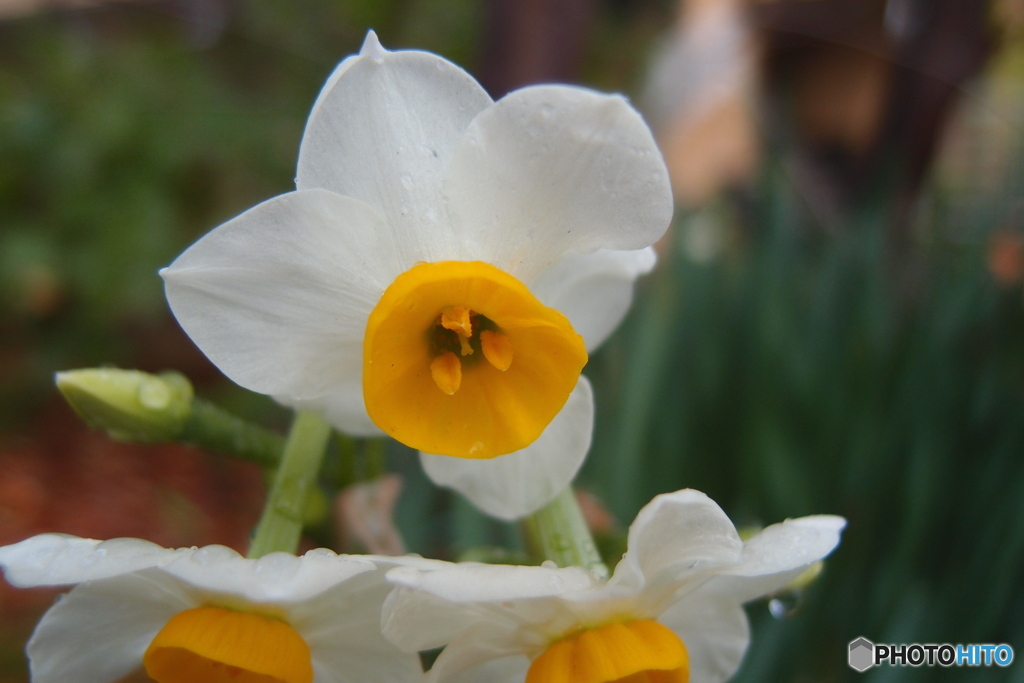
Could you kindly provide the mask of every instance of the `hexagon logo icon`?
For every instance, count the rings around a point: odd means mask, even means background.
[[[863,672],[874,665],[874,644],[862,636],[849,643],[848,659],[848,663],[851,668],[859,672]]]

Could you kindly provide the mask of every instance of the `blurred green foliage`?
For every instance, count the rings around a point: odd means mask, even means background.
[[[858,678],[846,665],[846,643],[860,635],[879,642],[1005,642],[1024,647],[1024,320],[1020,288],[999,288],[985,268],[985,236],[1013,213],[1020,187],[987,188],[986,202],[967,202],[974,187],[936,187],[928,194],[913,252],[894,260],[885,243],[889,198],[882,189],[835,225],[810,213],[785,169],[783,148],[770,157],[753,192],[680,217],[657,270],[638,290],[636,307],[623,327],[586,369],[595,384],[599,415],[595,444],[580,481],[605,500],[624,525],[652,495],[688,486],[709,492],[739,524],[766,524],[797,515],[834,512],[850,519],[842,544],[790,618],[772,619],[763,604],[752,606],[755,639],[738,681],[838,681]],[[155,351],[149,331],[169,324],[157,271],[204,231],[264,199],[291,189],[296,151],[307,112],[333,63],[357,49],[366,27],[375,26],[385,44],[436,50],[472,70],[479,46],[480,4],[465,0],[407,0],[293,3],[276,0],[232,5],[223,34],[149,4],[109,11],[37,16],[0,22],[0,423],[15,430],[51,390],[55,370],[110,362],[154,370],[174,354]],[[518,550],[515,527],[487,520],[463,501],[430,487],[405,448],[391,444],[387,461],[407,478],[398,520],[412,550],[434,555],[497,543]],[[603,88],[624,89],[638,68],[651,27],[610,14],[594,27],[596,52],[587,78]],[[871,681],[1024,680],[1018,665],[1005,670],[876,669],[861,678]]]
[[[1019,286],[1001,290],[986,270],[985,242],[950,243],[945,237],[964,234],[937,211],[924,227],[936,240],[893,271],[877,206],[865,208],[851,224],[824,226],[802,208],[780,166],[768,164],[754,204],[741,213],[727,202],[703,214],[682,217],[676,239],[657,272],[643,287],[629,321],[591,367],[600,414],[594,448],[582,477],[626,520],[652,495],[681,485],[707,491],[738,523],[763,524],[806,514],[836,513],[850,520],[840,548],[826,563],[824,576],[806,592],[793,619],[771,620],[764,605],[751,607],[756,635],[740,681],[852,680],[859,675],[846,668],[845,644],[859,636],[886,643],[1024,643],[1024,370],[1024,317]],[[906,667],[870,670],[863,678],[871,681],[1020,680],[1019,669],[966,671]],[[733,247],[707,263],[694,260],[687,238],[707,228],[732,234]],[[920,271],[910,284],[905,276],[911,268]]]

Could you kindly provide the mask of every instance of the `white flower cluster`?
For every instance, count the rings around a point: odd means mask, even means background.
[[[548,86],[519,89],[496,102],[463,70],[436,55],[415,51],[387,52],[371,31],[361,51],[338,65],[313,107],[300,149],[296,191],[270,199],[210,232],[162,271],[172,312],[197,345],[233,381],[299,409],[319,411],[338,428],[359,436],[388,434],[418,450],[429,478],[458,490],[491,516],[515,520],[536,511],[569,486],[590,446],[594,408],[590,385],[580,374],[588,355],[621,321],[631,302],[633,281],[655,265],[653,245],[672,219],[668,175],[647,126],[623,98],[570,87]],[[27,647],[34,683],[112,683],[142,668],[158,683],[352,683],[409,681],[579,683],[647,680],[704,683],[726,680],[738,667],[750,637],[742,603],[779,589],[836,547],[844,520],[819,515],[781,522],[744,543],[723,511],[702,493],[684,490],[654,498],[630,526],[627,551],[608,580],[580,567],[455,564],[416,557],[342,556],[321,548],[298,557],[281,552],[250,560],[223,546],[170,550],[139,539],[90,540],[48,533],[0,549],[0,568],[14,586],[75,586],[45,614]],[[431,668],[423,672],[419,652],[444,647]]]
[[[139,668],[156,639],[176,614],[211,606],[270,616],[289,625],[308,646],[314,683],[399,682],[420,680],[469,682],[524,681],[533,662],[571,636],[615,624],[653,621],[666,627],[686,646],[688,679],[694,683],[725,681],[737,669],[750,638],[742,603],[780,589],[837,545],[844,520],[833,516],[804,517],[771,526],[744,543],[723,511],[702,493],[686,490],[658,496],[641,511],[629,531],[628,550],[607,581],[583,569],[446,563],[414,557],[340,556],[322,548],[297,557],[278,552],[257,560],[244,559],[223,546],[170,550],[133,538],[101,542],[58,535],[42,535],[0,549],[0,563],[9,582],[20,587],[78,584],[44,616],[28,646],[34,683],[111,683]],[[429,672],[422,675],[417,651],[446,646]],[[638,666],[647,666],[646,652],[633,653]],[[288,683],[304,679],[278,677]]]

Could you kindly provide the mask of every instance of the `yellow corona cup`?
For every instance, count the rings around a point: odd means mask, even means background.
[[[421,263],[399,276],[385,292],[369,317],[364,345],[363,388],[368,414],[387,434],[421,451],[471,458],[490,458],[524,448],[535,441],[566,402],[588,357],[584,344],[565,316],[539,302],[524,285],[503,271],[482,262]]]

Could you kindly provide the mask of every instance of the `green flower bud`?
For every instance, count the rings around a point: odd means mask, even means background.
[[[193,390],[187,379],[179,373],[169,372],[157,375],[131,370],[100,368],[90,368],[57,373],[55,377],[57,386],[72,407],[91,427],[103,429],[114,439],[137,442],[160,442],[173,441],[181,435],[192,413]]]

